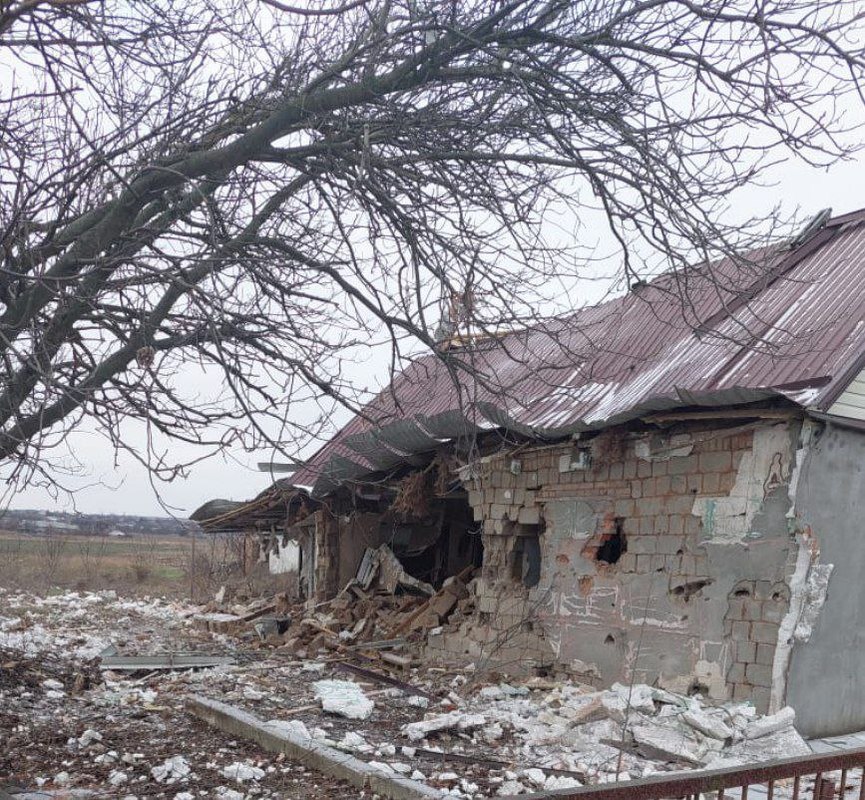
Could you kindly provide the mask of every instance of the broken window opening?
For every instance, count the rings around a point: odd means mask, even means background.
[[[621,557],[627,550],[627,541],[624,532],[624,518],[616,517],[614,520],[614,532],[606,536],[598,548],[596,556],[596,561],[612,565],[618,562]]]

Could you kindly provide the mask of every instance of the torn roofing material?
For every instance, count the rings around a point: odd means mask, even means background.
[[[242,530],[252,527],[269,527],[273,524],[282,523],[292,511],[298,511],[305,503],[311,512],[318,505],[310,499],[306,491],[296,488],[289,479],[284,478],[277,481],[250,501],[243,502],[218,499],[209,501],[197,509],[190,517],[206,531],[221,531]]]
[[[829,220],[815,236],[796,247],[763,251],[757,263],[724,263],[666,274],[620,297],[503,337],[419,358],[406,368],[291,479],[295,485],[310,486],[319,497],[347,480],[410,461],[412,454],[430,450],[442,441],[499,427],[537,438],[553,438],[624,422],[650,412],[688,406],[726,406],[783,397],[803,407],[824,410],[865,365],[865,210]]]

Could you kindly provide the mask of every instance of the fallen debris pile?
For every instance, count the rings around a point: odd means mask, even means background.
[[[473,602],[466,585],[474,568],[468,567],[459,574],[448,579],[439,591],[407,575],[388,547],[384,544],[376,550],[368,550],[355,578],[334,599],[319,605],[314,613],[305,614],[302,605],[293,606],[288,615],[294,621],[284,633],[276,632],[267,640],[301,658],[313,658],[322,650],[359,652],[366,660],[381,661],[403,669],[414,663],[410,657],[394,652],[420,640],[429,632],[439,628],[457,608],[463,613],[470,613]]]

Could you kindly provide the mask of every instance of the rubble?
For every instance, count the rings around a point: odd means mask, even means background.
[[[315,608],[279,609],[293,621],[288,630],[261,643],[250,619],[227,634],[201,627],[195,620],[202,608],[154,601],[86,600],[86,595],[66,596],[65,602],[3,598],[8,633],[37,629],[38,648],[0,651],[0,731],[10,755],[0,757],[0,768],[14,775],[19,770],[68,791],[102,786],[137,797],[191,795],[233,798],[291,796],[355,796],[358,792],[297,762],[205,728],[182,708],[186,698],[193,694],[228,703],[260,718],[263,729],[291,739],[311,751],[325,747],[374,771],[467,799],[578,787],[681,770],[734,765],[808,753],[808,747],[795,730],[792,709],[762,718],[749,703],[719,703],[639,684],[616,684],[606,691],[557,675],[504,682],[480,669],[454,670],[422,666],[410,658],[411,645],[428,634],[418,621],[445,592],[460,593],[468,572],[431,596],[391,594],[371,580],[367,588],[349,586],[334,600]],[[207,667],[125,672],[99,669],[99,659],[81,660],[78,648],[90,653],[97,640],[118,654],[144,652],[165,660],[178,653],[201,656],[219,651],[228,661]],[[230,609],[237,618],[275,604],[263,601]],[[46,742],[55,731],[57,740],[34,760],[32,741]],[[382,652],[404,654],[410,664],[390,664],[379,657]]]
[[[220,773],[225,777],[232,779],[239,783],[243,783],[249,781],[257,781],[262,779],[265,775],[265,771],[257,767],[241,762],[235,762],[223,768]]]
[[[315,699],[320,700],[323,710],[343,716],[350,719],[364,720],[370,717],[374,707],[374,702],[368,698],[357,684],[351,682],[339,680],[322,680],[314,683]]]

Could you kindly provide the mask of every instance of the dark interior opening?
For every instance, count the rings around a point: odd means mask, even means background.
[[[541,525],[515,525],[515,537],[511,563],[511,576],[514,581],[520,583],[529,588],[536,586],[540,582],[541,566],[541,548],[540,543]]]
[[[607,537],[598,548],[596,558],[597,561],[609,564],[615,564],[627,550],[627,543],[623,528],[624,521],[622,517],[614,520],[615,528],[614,532]]]
[[[411,549],[410,536],[396,537],[391,546],[408,574],[433,585],[438,590],[446,579],[460,573],[468,566],[481,567],[483,560],[483,547],[481,529],[474,521],[471,509],[465,497],[457,496],[436,501],[433,509],[439,524],[439,535],[430,545],[419,551]],[[408,522],[404,527],[410,532],[415,526]],[[406,544],[401,546],[398,540],[405,540]]]

